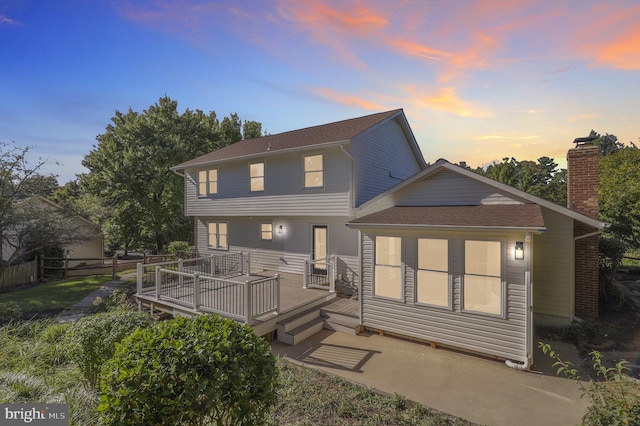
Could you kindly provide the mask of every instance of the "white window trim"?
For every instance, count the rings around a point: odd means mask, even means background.
[[[255,161],[249,163],[249,171],[248,169],[249,175],[249,192],[264,192],[266,187],[266,165],[265,161]],[[251,176],[251,165],[262,164],[262,176]],[[261,177],[262,179],[262,189],[258,190],[253,190],[252,187],[252,183],[253,179],[259,178]]]
[[[467,314],[472,314],[505,319],[507,318],[507,311],[506,278],[506,265],[507,259],[504,252],[505,241],[502,239],[463,238],[463,253],[462,264],[463,270],[460,279],[460,311]],[[466,241],[475,241],[498,242],[500,243],[500,260],[501,264],[500,273],[500,313],[498,314],[482,311],[473,310],[464,308],[465,304],[465,278],[467,275],[484,276],[491,277],[488,275],[483,275],[467,274],[464,266],[466,257]]]
[[[374,246],[372,262],[372,297],[381,299],[404,303],[406,298],[405,295],[406,291],[405,284],[406,267],[405,262],[401,259],[403,259],[402,247],[403,241],[402,237],[391,235],[377,235],[373,237],[373,244]],[[377,237],[382,237],[399,238],[401,251],[400,256],[400,265],[393,265],[379,264],[381,266],[396,268],[399,268],[400,272],[400,298],[376,294],[376,275],[375,270],[378,262],[376,262],[378,245],[376,241]]]
[[[199,198],[203,198],[218,194],[218,191],[214,192],[210,192],[210,184],[215,181],[210,180],[210,172],[216,170],[216,187],[218,187],[218,183],[219,179],[218,170],[217,168],[212,168],[210,169],[202,169],[198,170],[197,187],[197,195]],[[204,172],[205,176],[204,183],[202,180],[200,175]],[[206,191],[202,192],[201,193],[200,189],[203,184]]]
[[[227,221],[207,221],[207,246],[209,249],[222,250],[229,250],[229,225]],[[219,225],[222,223],[226,224],[227,228],[227,233],[225,234],[227,238],[227,245],[222,247],[219,243],[220,239]],[[216,246],[210,245],[210,236],[211,234],[209,230],[209,225],[215,224]]]
[[[274,233],[274,229],[273,222],[264,221],[259,223],[259,227],[260,239],[262,241],[273,241]],[[271,227],[271,231],[263,231],[262,228],[263,225],[270,225]],[[264,233],[266,232],[270,232],[271,234],[271,238],[264,238]]]
[[[312,190],[323,189],[325,181],[324,176],[325,178],[324,170],[325,166],[324,155],[322,154],[312,154],[308,155],[304,155],[302,160],[303,164],[303,179],[302,186],[303,184],[303,189],[308,190]],[[322,161],[322,169],[314,170],[306,170],[306,157],[315,157],[317,156],[321,157]],[[322,185],[316,186],[306,186],[306,178],[308,173],[317,173],[320,172],[322,176]]]
[[[416,253],[418,256],[416,259],[416,265],[414,283],[414,302],[416,305],[436,308],[450,311],[453,310],[453,277],[452,268],[453,264],[452,255],[452,241],[447,238],[440,238],[430,237],[419,237],[416,241]],[[419,268],[419,248],[418,241],[421,239],[431,239],[446,240],[448,249],[447,256],[447,268],[448,301],[448,305],[446,306],[422,302],[418,300],[419,295],[418,292],[419,291],[418,272],[421,271],[444,272],[430,269]]]

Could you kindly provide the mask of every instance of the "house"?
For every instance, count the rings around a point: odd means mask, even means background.
[[[569,152],[569,209],[504,185],[442,160],[427,166],[402,110],[395,110],[240,142],[173,167],[185,177],[185,213],[195,219],[196,248],[200,255],[247,252],[251,255],[250,273],[266,270],[307,275],[309,263],[315,272],[337,280],[343,291],[355,289],[358,296],[360,324],[366,328],[440,344],[510,360],[512,366],[525,369],[530,365],[534,324],[568,324],[577,316],[597,316],[598,280],[597,239],[605,224],[597,220],[597,148],[582,143]],[[583,184],[583,178],[591,176],[591,183]],[[161,300],[157,289],[154,300]]]
[[[39,196],[24,195],[16,198],[17,207],[26,211],[28,215],[36,215],[40,216],[45,215],[56,217],[56,221],[65,229],[69,231],[69,235],[62,238],[63,241],[68,239],[68,243],[64,248],[65,254],[72,258],[77,258],[81,260],[73,260],[69,262],[69,266],[73,267],[83,262],[83,259],[103,257],[103,247],[104,237],[101,228],[92,222],[81,217],[66,218],[62,207],[44,197]],[[9,261],[15,254],[15,248],[3,240],[2,251],[2,261]]]
[[[346,286],[357,287],[359,283],[360,260],[358,250],[358,232],[345,226],[359,206],[401,181],[425,168],[426,165],[402,109],[367,116],[239,142],[173,167],[174,171],[183,171],[185,179],[185,214],[195,218],[196,249],[200,255],[231,251],[250,252],[252,271],[270,270],[303,274],[305,260],[317,261],[335,255],[337,272]],[[327,268],[322,260],[315,269]]]
[[[348,227],[359,230],[362,259],[361,320],[364,327],[520,362],[517,366],[529,367],[532,357],[534,325],[568,325],[577,316],[596,316],[598,307],[598,235],[606,225],[597,220],[597,172],[598,148],[591,145],[579,145],[568,153],[569,201],[577,211],[562,207],[441,160],[362,205]],[[579,177],[592,176],[591,185],[585,185]]]

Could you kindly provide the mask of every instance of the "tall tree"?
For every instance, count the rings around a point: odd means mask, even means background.
[[[34,182],[51,182],[46,177],[42,179],[38,172],[46,162],[40,159],[30,163],[28,159],[30,148],[17,146],[9,143],[0,142],[0,245],[3,249],[3,254],[7,256],[6,263],[9,264],[49,248],[54,248],[58,249],[84,240],[73,214],[29,194],[33,189]],[[0,262],[0,273],[3,269],[6,262]]]
[[[600,185],[599,190],[601,218],[611,224],[609,231],[617,238],[633,249],[640,249],[640,150],[632,146],[620,149],[613,153],[601,158],[600,163]]]
[[[597,138],[592,142],[599,148],[601,156],[606,156],[612,154],[625,147],[623,143],[619,142],[617,137],[615,135],[606,133],[604,136],[598,133],[593,130],[592,129],[589,136]]]
[[[108,238],[119,241],[127,248],[133,245],[148,246],[152,243],[158,251],[162,251],[165,243],[175,239],[185,239],[192,231],[191,221],[183,216],[183,178],[172,172],[170,167],[239,140],[240,121],[236,113],[223,120],[224,126],[220,124],[214,111],[207,114],[199,110],[178,112],[178,103],[168,97],[164,97],[141,113],[130,110],[126,113],[116,112],[104,134],[96,136],[98,143],[84,159],[82,164],[90,171],[81,178],[81,187],[101,202],[103,217],[96,219],[108,234]]]

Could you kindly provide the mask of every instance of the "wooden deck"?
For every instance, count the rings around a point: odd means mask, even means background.
[[[265,314],[256,318],[251,326],[257,335],[266,335],[275,330],[278,323],[315,307],[325,305],[336,298],[336,294],[322,289],[303,289],[303,275],[287,273],[282,273],[275,271],[263,271],[249,276],[234,277],[234,279],[248,280],[263,277],[272,277],[277,273],[280,278],[280,289],[279,312]],[[175,303],[167,300],[157,300],[154,293],[139,293],[135,295],[142,307],[148,307],[154,312],[162,312],[172,315],[196,316],[206,313],[202,310],[196,310],[179,303]],[[357,307],[357,303],[347,303],[352,313]]]

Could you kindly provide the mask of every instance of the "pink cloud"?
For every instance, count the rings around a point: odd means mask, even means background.
[[[354,94],[340,92],[331,88],[323,87],[313,89],[313,92],[317,95],[323,98],[342,105],[361,108],[367,110],[377,110],[377,111],[389,109],[390,108],[382,104]]]

